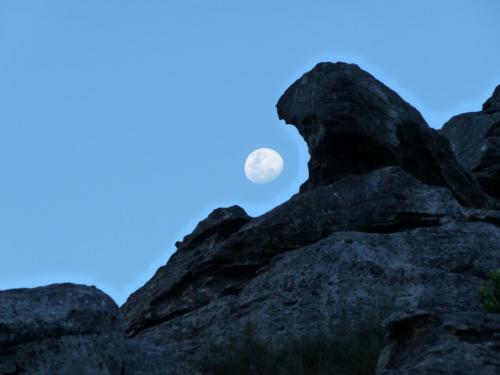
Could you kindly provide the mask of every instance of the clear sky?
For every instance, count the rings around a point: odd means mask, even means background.
[[[500,81],[500,0],[341,1],[193,0],[88,0],[82,1],[0,0],[0,289],[36,286],[61,281],[94,284],[112,296],[119,303],[151,277],[154,271],[166,262],[178,241],[215,207],[239,204],[252,215],[259,215],[291,197],[307,177],[307,147],[294,128],[278,121],[274,105],[288,85],[319,61],[353,61],[390,86],[419,109],[432,126],[438,128],[453,114],[477,110]],[[265,185],[251,184],[242,173],[245,156],[260,146],[274,148],[284,157],[285,169],[280,179]]]

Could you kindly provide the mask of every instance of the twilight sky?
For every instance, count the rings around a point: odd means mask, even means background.
[[[356,63],[395,90],[418,109],[432,126],[438,128],[453,114],[477,110],[500,81],[499,0],[342,1],[326,0],[279,1],[191,0],[91,0],[81,1],[1,0],[0,13],[0,289],[35,286],[64,281],[97,285],[121,304],[131,292],[147,281],[172,253],[175,241],[187,234],[215,207],[239,204],[251,215],[259,215],[291,197],[307,177],[307,148],[295,129],[278,121],[274,105],[289,84],[320,61],[343,61]],[[285,170],[279,179],[263,186],[250,183],[244,175],[243,166],[247,154],[260,146],[276,149],[285,159]]]

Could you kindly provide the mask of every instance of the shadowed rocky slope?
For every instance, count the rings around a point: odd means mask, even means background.
[[[456,163],[448,144],[437,132],[430,128],[417,110],[403,100],[393,91],[356,65],[340,63],[321,63],[290,86],[279,100],[277,107],[279,117],[288,123],[295,125],[307,143],[311,158],[309,162],[309,179],[300,189],[304,191],[320,185],[324,185],[348,175],[365,173],[374,169],[390,165],[397,165],[426,184],[448,187],[463,204],[471,206],[491,207],[489,200],[470,176]]]
[[[497,86],[492,96],[484,103],[482,111],[462,114],[454,117],[444,125],[442,132],[449,140],[452,148],[456,155],[458,160],[479,182],[487,193],[497,198],[500,198],[500,86]]]
[[[193,362],[214,343],[221,343],[253,326],[258,337],[275,346],[289,337],[351,327],[354,331],[358,323],[373,313],[385,314],[389,343],[379,359],[378,374],[470,374],[500,374],[500,316],[482,313],[478,291],[490,271],[500,267],[500,211],[496,193],[488,188],[499,181],[497,173],[488,175],[492,182],[487,184],[461,156],[462,146],[457,146],[445,128],[443,135],[429,128],[417,110],[357,65],[321,63],[294,83],[277,103],[279,117],[296,126],[306,142],[310,153],[309,178],[293,198],[261,216],[251,218],[238,206],[216,209],[177,245],[177,250],[146,284],[131,295],[120,311],[104,294],[88,287],[61,285],[35,289],[0,292],[0,373],[72,373],[61,370],[75,365],[79,373],[126,374],[195,374]],[[482,114],[473,121],[483,138],[495,138],[494,131],[482,131],[497,112],[497,92],[486,104]],[[45,339],[64,351],[82,352],[86,365],[54,351],[45,351]],[[500,164],[499,154],[487,154],[490,165]],[[462,126],[475,135],[472,124],[454,123],[460,134]],[[466,149],[473,154],[483,143],[475,141]],[[78,350],[64,340],[68,338],[82,344]],[[20,318],[16,318],[17,306],[25,306]],[[81,299],[68,296],[82,294]]]

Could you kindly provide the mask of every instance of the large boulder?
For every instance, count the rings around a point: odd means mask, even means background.
[[[170,374],[174,372],[172,358],[168,351],[145,342],[127,340],[123,334],[119,308],[110,297],[94,287],[71,284],[54,284],[45,287],[0,291],[0,375],[18,374],[61,375],[139,375]]]
[[[492,204],[477,183],[456,161],[445,139],[436,131],[430,128],[417,110],[405,101],[396,93],[356,65],[341,63],[320,63],[290,86],[279,100],[277,106],[279,118],[284,119],[286,123],[295,125],[307,144],[310,155],[309,168],[309,178],[301,187],[302,192],[322,185],[326,185],[348,175],[365,173],[384,166],[397,165],[426,184],[449,187],[463,205],[479,207],[492,207]]]
[[[432,313],[427,311],[396,313],[388,319],[386,323],[390,343],[384,350],[380,356],[376,375],[435,375],[444,374],[467,375],[472,374],[495,375],[500,373],[500,315],[475,312],[457,312],[441,314]]]
[[[120,374],[122,367],[122,356],[121,329],[118,308],[112,299],[94,287],[70,284],[56,284],[44,287],[29,289],[14,289],[0,292],[0,371],[4,374],[40,374]]]
[[[448,138],[452,148],[458,160],[470,173],[474,175],[487,193],[496,198],[500,198],[500,86],[498,86],[491,97],[484,103],[482,111],[462,114],[454,117],[445,124],[442,129],[442,134]]]

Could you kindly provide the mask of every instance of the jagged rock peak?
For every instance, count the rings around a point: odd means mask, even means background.
[[[288,88],[277,103],[278,116],[288,124],[293,124],[306,141],[310,155],[309,168],[309,178],[301,187],[301,193],[322,185],[328,185],[348,175],[363,174],[382,167],[395,165],[399,166],[426,184],[449,187],[460,202],[465,205],[488,208],[491,204],[479,185],[456,161],[447,141],[437,132],[430,128],[417,110],[405,101],[395,92],[356,65],[339,62],[337,63],[319,63],[310,71],[306,73]]]
[[[498,85],[495,89],[491,97],[484,103],[482,107],[482,111],[488,113],[499,112],[500,110],[500,85]]]
[[[401,148],[397,133],[397,124],[404,116],[406,120],[421,125],[423,121],[415,110],[379,81],[356,65],[340,63],[319,63],[310,71],[305,74],[288,88],[279,100],[277,106],[278,116],[288,124],[294,124],[307,143],[311,158],[309,164],[309,179],[302,187],[300,191],[327,184],[346,175],[364,173],[384,166],[397,164],[397,150]]]
[[[183,241],[175,243],[178,250],[190,248],[194,248],[198,246],[207,239],[215,235],[220,239],[225,239],[231,234],[235,232],[251,220],[251,217],[246,213],[244,209],[237,205],[235,205],[225,208],[217,208],[210,213],[207,218],[201,221],[196,227],[192,233],[184,237]]]

